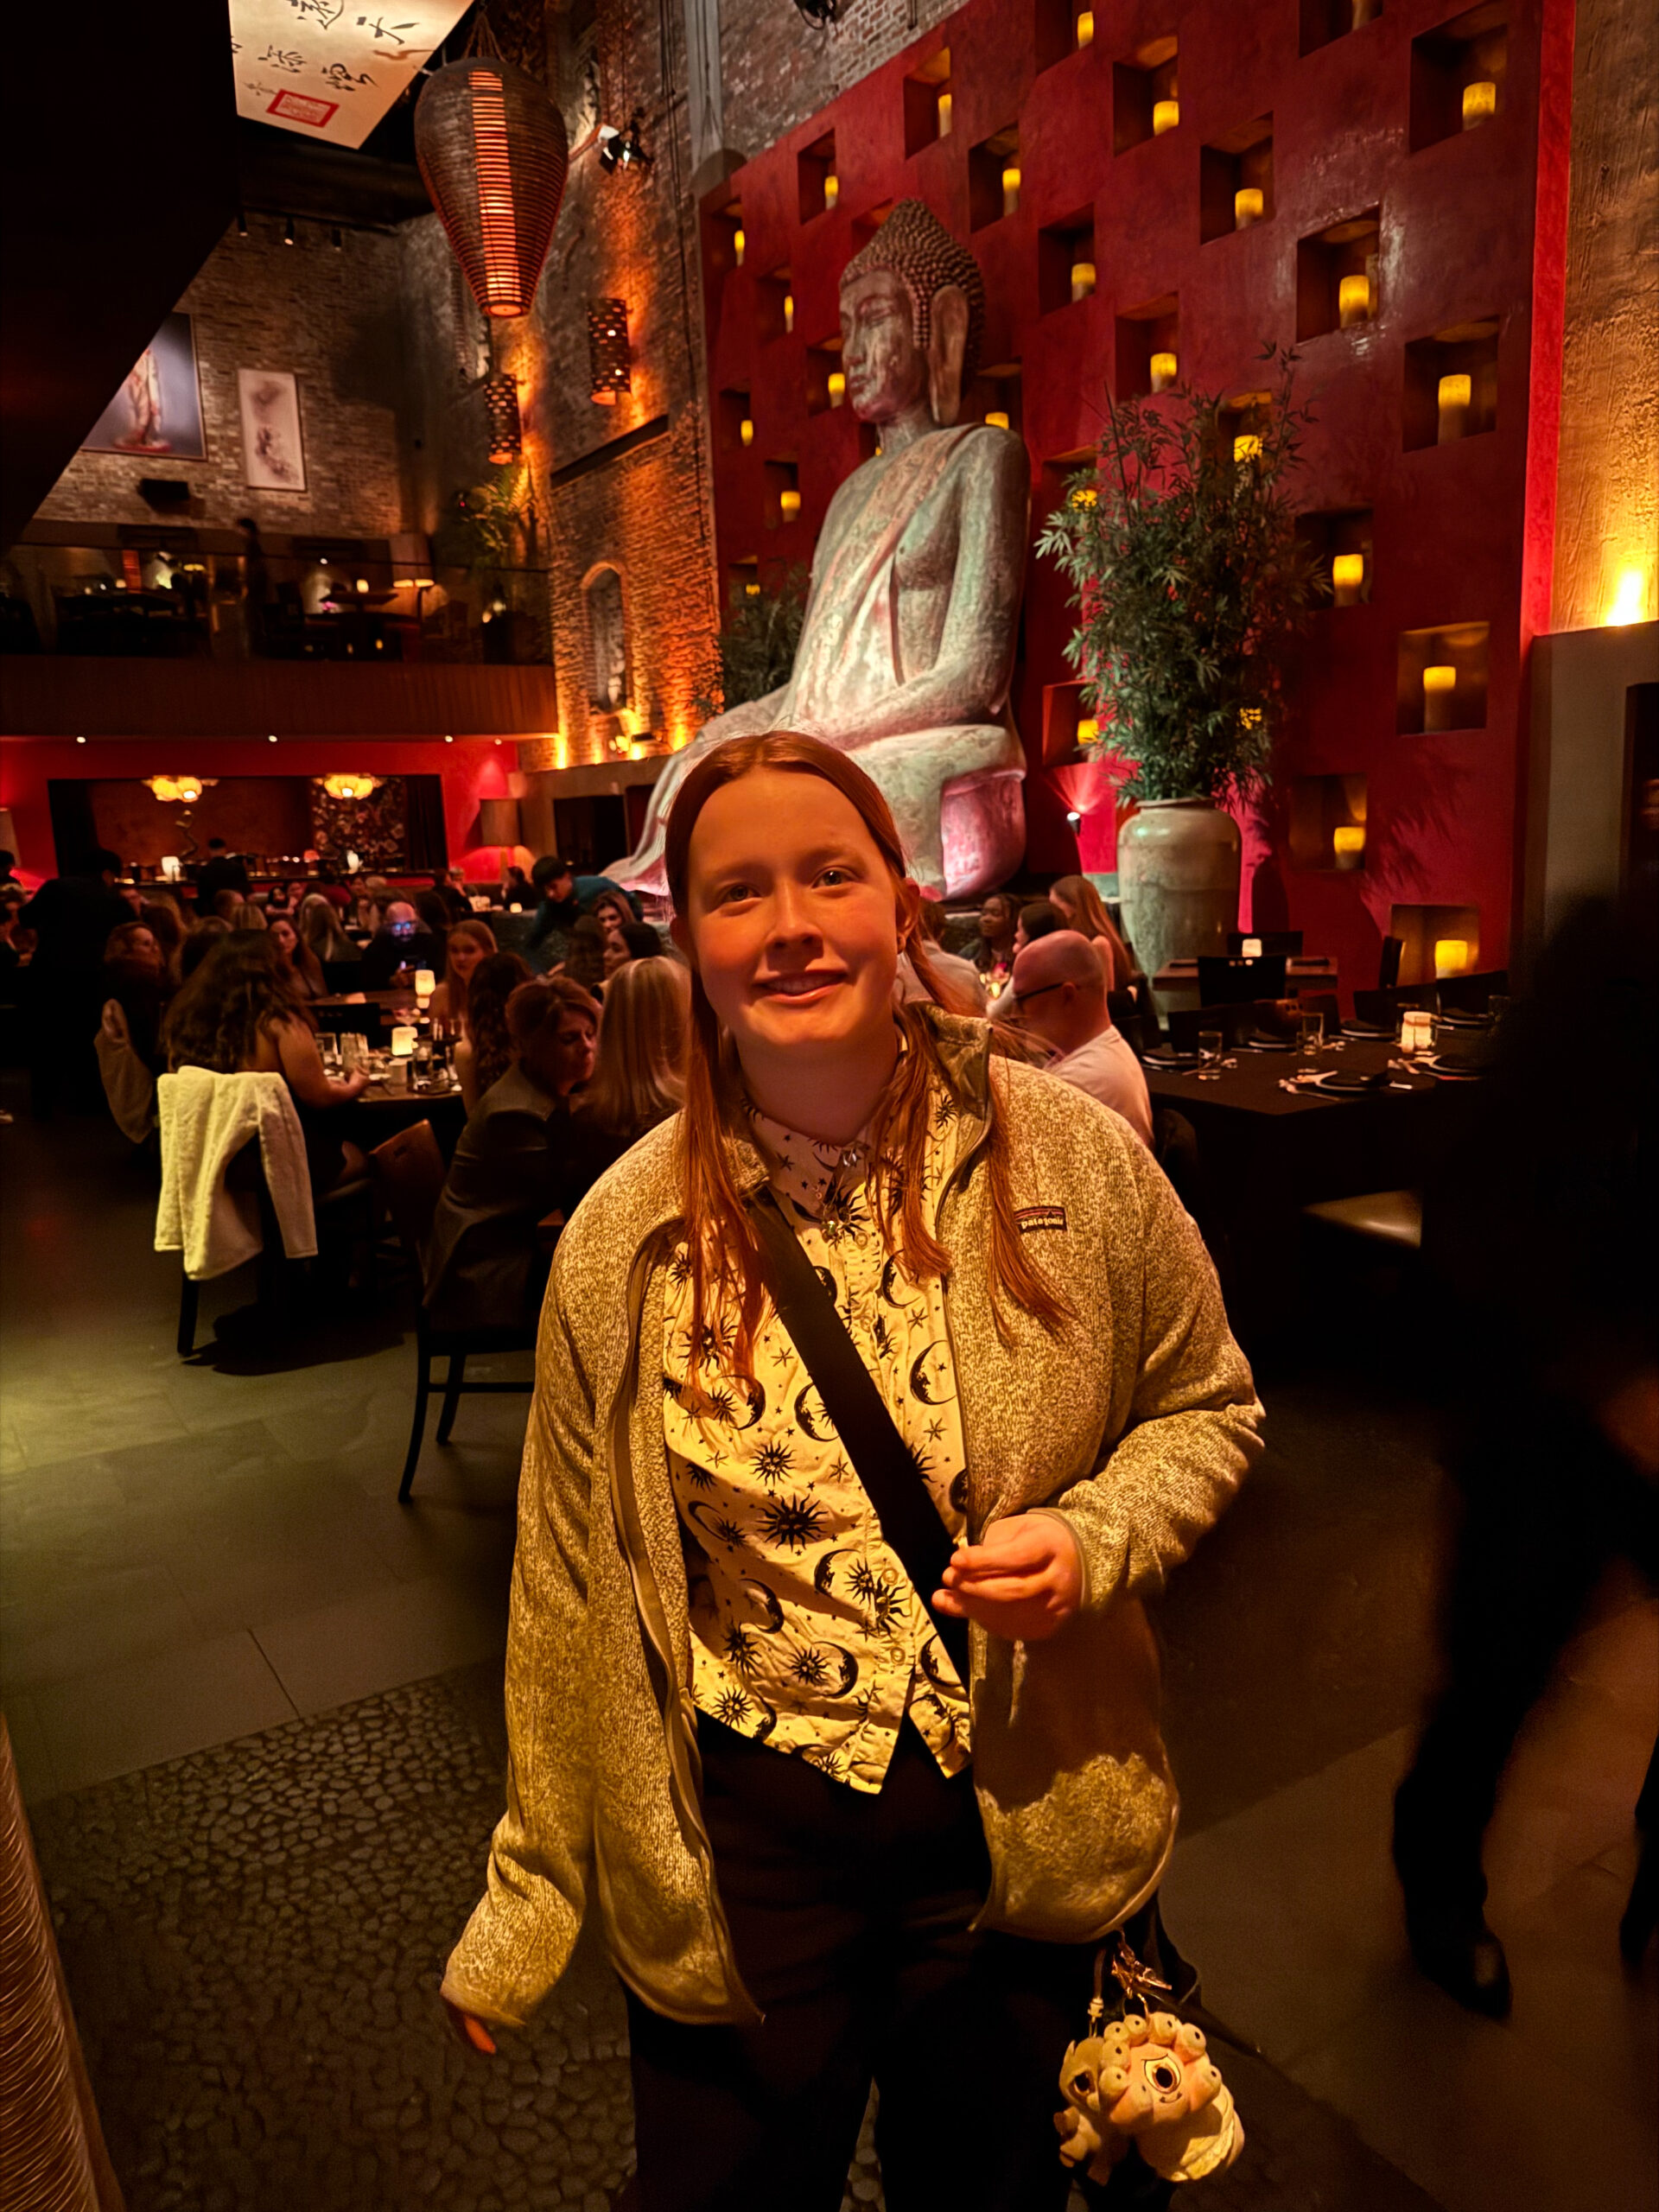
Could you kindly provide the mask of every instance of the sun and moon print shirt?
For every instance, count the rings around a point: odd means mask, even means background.
[[[672,1262],[664,1310],[664,1395],[668,1462],[688,1553],[693,1699],[700,1711],[740,1733],[799,1756],[859,1791],[879,1793],[906,1713],[947,1776],[970,1758],[969,1715],[963,1688],[841,1443],[797,1349],[770,1306],[757,1342],[752,1390],[721,1367],[730,1341],[706,1343],[701,1373],[711,1404],[699,1414],[684,1399],[690,1360],[689,1269],[683,1245]],[[750,1125],[782,1210],[835,1301],[951,1537],[963,1529],[967,1491],[963,1437],[940,1281],[912,1284],[885,1247],[869,1202],[868,1146],[819,1144],[750,1109]],[[956,1156],[960,1125],[951,1100],[936,1090],[931,1112],[923,1195],[931,1222]]]

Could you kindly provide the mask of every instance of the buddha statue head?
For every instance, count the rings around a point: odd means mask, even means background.
[[[905,200],[848,265],[840,286],[842,357],[850,404],[858,418],[881,425],[925,408],[936,427],[947,428],[957,419],[963,392],[976,372],[985,317],[983,282],[974,257],[918,200]]]

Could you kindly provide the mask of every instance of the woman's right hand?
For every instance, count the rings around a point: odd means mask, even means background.
[[[345,1103],[357,1098],[368,1085],[370,1079],[368,1072],[360,1067],[341,1080],[336,1086],[340,1102]]]
[[[496,2056],[497,2047],[484,2022],[467,2012],[446,1998],[442,2000],[452,2027],[459,2040],[471,2051],[487,2056]]]

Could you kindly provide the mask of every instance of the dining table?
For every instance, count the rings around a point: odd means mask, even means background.
[[[1441,1030],[1433,1053],[1406,1058],[1393,1035],[1341,1033],[1313,1047],[1266,1039],[1234,1047],[1217,1064],[1148,1052],[1142,1063],[1154,1109],[1177,1112],[1192,1126],[1199,1156],[1198,1212],[1227,1293],[1230,1316],[1244,1342],[1260,1344],[1294,1324],[1304,1293],[1305,1236],[1300,1209],[1317,1201],[1421,1185],[1470,1127],[1493,1040],[1490,1025]]]

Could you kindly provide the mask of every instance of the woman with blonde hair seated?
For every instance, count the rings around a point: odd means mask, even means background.
[[[1114,925],[1096,886],[1081,874],[1061,877],[1051,887],[1047,898],[1059,911],[1066,926],[1093,941],[1102,964],[1108,990],[1130,989],[1135,971],[1135,962],[1123,938]]]
[[[324,893],[310,893],[301,901],[296,919],[300,937],[326,973],[328,967],[357,963],[360,958],[359,950],[342,928],[337,906]]]
[[[690,969],[674,959],[647,957],[630,961],[613,972],[605,988],[594,1074],[575,1107],[572,1122],[582,1190],[660,1122],[679,1110],[683,1103],[690,998]]]
[[[225,916],[233,931],[263,930],[267,927],[267,918],[263,909],[251,900],[238,900]]]

